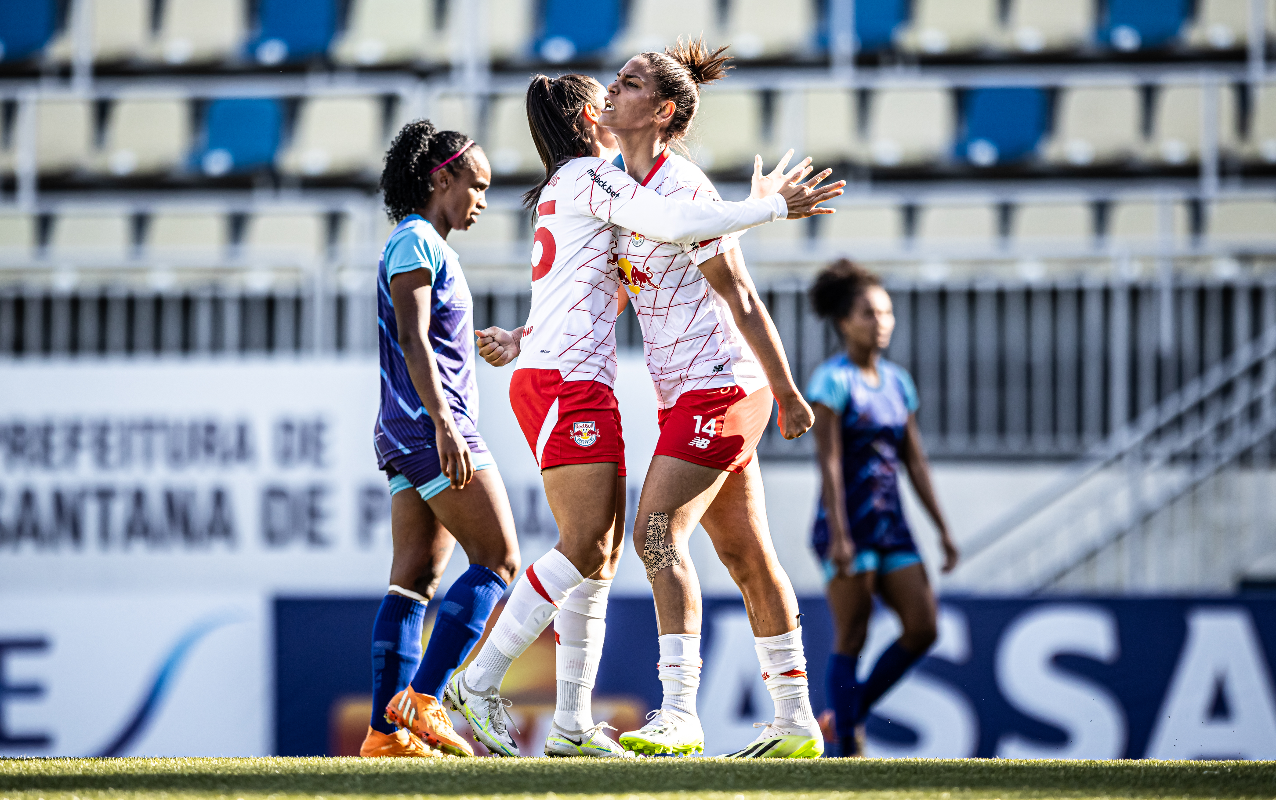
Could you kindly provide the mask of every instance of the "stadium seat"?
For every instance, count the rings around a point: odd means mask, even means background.
[[[1161,47],[1173,43],[1182,33],[1189,16],[1192,0],[1107,0],[1105,19],[1098,38],[1121,52]]]
[[[345,32],[333,43],[332,54],[334,62],[346,65],[369,66],[384,64],[403,64],[418,61],[447,61],[447,32],[436,25],[434,0],[352,0]]]
[[[931,55],[977,51],[993,43],[998,29],[998,0],[914,0],[911,23],[899,37],[900,50]]]
[[[1029,200],[1018,203],[1013,209],[1011,219],[1011,238],[1020,243],[1031,245],[1061,245],[1079,247],[1090,245],[1095,239],[1094,209],[1091,203],[1084,201],[1063,201]]]
[[[1205,217],[1205,236],[1207,241],[1218,244],[1243,244],[1250,243],[1270,245],[1276,241],[1276,199],[1269,198],[1232,198],[1216,200],[1208,205]]]
[[[133,214],[126,209],[95,206],[63,206],[51,220],[51,229],[48,240],[47,258],[56,264],[118,264],[129,260],[133,250]]]
[[[43,99],[36,104],[36,158],[38,171],[42,174],[69,172],[84,166],[88,159],[93,138],[92,106],[89,101],[79,98]]]
[[[697,163],[706,170],[730,170],[745,166],[752,167],[754,156],[763,152],[765,145],[763,140],[762,97],[757,91],[712,91],[704,93],[690,131],[689,142]]]
[[[259,0],[259,34],[251,49],[256,60],[265,65],[304,60],[325,54],[334,35],[336,22],[336,0]]]
[[[219,209],[172,207],[157,210],[150,215],[145,244],[147,254],[153,258],[174,260],[180,263],[196,263],[215,264],[225,258],[230,239],[230,222],[228,216]]]
[[[204,173],[213,176],[265,168],[273,164],[280,139],[282,122],[282,111],[279,101],[267,98],[225,98],[212,101],[208,107],[204,132],[205,144],[195,155],[195,163]]]
[[[1093,35],[1095,24],[1093,0],[1011,0],[1006,27],[1006,33],[1011,47],[1025,53],[1072,50],[1085,45]]]
[[[908,18],[908,0],[874,0],[874,2],[861,2],[855,4],[853,25],[857,52],[873,53],[891,49]],[[822,47],[828,48],[830,17],[828,3],[821,3],[822,14],[819,39]]]
[[[1250,0],[1198,0],[1195,18],[1187,36],[1190,46],[1198,49],[1231,50],[1245,47],[1248,39],[1250,7]]]
[[[160,174],[171,171],[181,166],[189,152],[191,144],[191,109],[187,98],[161,97],[124,97],[116,100],[110,108],[103,146],[92,163],[94,170],[120,176]]]
[[[1044,90],[1031,87],[991,87],[967,90],[963,96],[964,133],[956,143],[956,156],[978,166],[989,166],[1017,161],[1034,154],[1045,132],[1049,116],[1048,97]]]
[[[37,241],[36,219],[32,214],[11,209],[0,211],[0,261],[11,263],[28,260],[33,256]]]
[[[521,210],[516,208],[489,208],[482,213],[478,221],[469,231],[455,230],[449,235],[447,242],[460,256],[463,268],[475,264],[484,265],[509,263],[511,253],[521,243],[529,239],[531,231]],[[521,265],[526,259],[520,257],[516,263]]]
[[[493,98],[489,116],[488,135],[483,143],[494,173],[498,175],[531,174],[542,172],[543,167],[532,140],[528,125],[524,95],[499,95]]]
[[[53,60],[63,62],[73,60],[75,52],[75,32],[78,24],[77,17],[81,10],[87,8],[90,14],[91,42],[94,62],[122,61],[137,58],[145,54],[150,38],[151,0],[86,0],[86,2],[72,4],[68,22],[63,31],[50,46],[49,53]]]
[[[911,88],[878,89],[871,95],[867,138],[872,160],[876,164],[889,167],[917,165],[937,161],[950,149],[954,131],[954,107],[949,91],[944,88]]]
[[[732,0],[728,7],[728,11],[725,41],[732,45],[732,52],[743,59],[772,58],[793,55],[810,49],[814,26],[813,4],[809,2],[795,2],[784,4],[779,14],[774,0]]]
[[[468,95],[437,95],[430,102],[426,111],[427,118],[433,123],[438,130],[456,130],[473,137],[477,135],[477,107],[474,96]],[[526,129],[526,120],[524,115],[524,126]]]
[[[544,0],[543,32],[537,45],[537,51],[544,60],[553,63],[562,63],[601,52],[608,48],[620,27],[620,0]]]
[[[57,0],[25,0],[21,2],[0,2],[0,61],[14,62],[23,60],[39,54],[52,38],[55,29]]]
[[[375,171],[379,166],[383,149],[383,106],[381,97],[374,95],[340,97],[320,96],[309,98],[301,106],[290,145],[280,154],[279,164],[282,172],[295,175],[314,176],[349,174]]]
[[[242,243],[243,257],[249,262],[261,265],[307,266],[322,260],[327,251],[327,218],[325,214],[308,209],[275,208],[259,210],[249,216],[246,222]]]
[[[932,203],[920,207],[917,212],[915,239],[919,245],[993,246],[1000,240],[999,209],[995,204],[985,203]]]
[[[857,99],[854,91],[845,89],[816,89],[805,92],[804,103],[803,146],[795,156],[800,157],[810,156],[815,164],[830,164],[843,162],[856,158],[863,150],[857,146],[859,139],[857,105]]]
[[[159,30],[151,44],[151,57],[173,65],[221,61],[234,56],[244,40],[246,25],[244,0],[164,0],[161,9]]]
[[[1242,151],[1246,160],[1276,163],[1276,82],[1268,82],[1257,87],[1254,97],[1255,101],[1251,109],[1248,134]]]
[[[1137,86],[1130,84],[1118,86],[1077,87],[1062,89],[1056,105],[1054,131],[1046,150],[1046,157],[1050,162],[1077,166],[1119,163],[1127,160],[1135,154],[1141,142],[1141,97]]]
[[[639,52],[660,51],[680,38],[695,37],[703,34],[707,42],[714,43],[719,39],[717,0],[632,0],[629,7],[628,18],[623,34],[617,38],[615,48],[617,59],[626,60]],[[737,44],[733,39],[727,38],[733,45]]]
[[[1160,86],[1156,94],[1147,158],[1171,165],[1178,165],[1198,161],[1201,145],[1203,90],[1198,83],[1186,84],[1168,84]],[[1235,91],[1231,85],[1218,86],[1218,146],[1221,153],[1228,154],[1237,150],[1237,113]]]
[[[787,219],[749,229],[741,241],[746,250],[760,246],[772,254],[780,254],[799,251],[808,248],[810,243],[810,225],[807,219],[791,220]]]
[[[496,61],[506,61],[526,58],[533,35],[535,4],[532,0],[489,0],[486,4],[487,14],[487,41],[491,58]]]
[[[817,234],[822,241],[833,243],[845,242],[853,246],[863,246],[879,250],[902,246],[905,235],[903,208],[895,204],[843,204],[836,206],[837,214],[819,217],[817,223]]]
[[[1124,198],[1113,201],[1109,206],[1107,217],[1106,237],[1109,242],[1115,244],[1152,244],[1160,237],[1161,223],[1161,205],[1157,200],[1145,198]],[[1168,201],[1171,209],[1170,236],[1173,241],[1183,243],[1191,236],[1191,226],[1188,207],[1184,202]]]

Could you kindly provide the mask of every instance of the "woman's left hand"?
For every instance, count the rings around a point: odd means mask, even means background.
[[[779,412],[779,424],[783,437],[790,440],[798,438],[811,428],[814,423],[814,415],[812,410],[800,393],[795,392],[790,396],[782,399],[777,398],[780,407]]]
[[[508,364],[520,355],[520,340],[511,332],[494,326],[476,333],[479,356],[493,366],[500,367]]]
[[[949,573],[953,571],[957,565],[960,559],[960,552],[951,537],[945,533],[941,538],[941,543],[944,553],[944,563],[942,569],[943,573]]]

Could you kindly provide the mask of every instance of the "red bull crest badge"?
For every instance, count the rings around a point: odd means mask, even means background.
[[[618,262],[620,280],[633,295],[638,295],[643,287],[648,288],[654,291],[656,287],[650,274],[633,265],[627,258],[621,257]]]
[[[588,447],[593,445],[598,439],[598,433],[595,422],[589,421],[587,422],[574,422],[572,428],[572,439],[579,445],[583,447]]]

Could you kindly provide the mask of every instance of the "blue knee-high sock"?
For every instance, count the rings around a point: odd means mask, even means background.
[[[395,726],[384,719],[385,708],[394,695],[408,685],[422,657],[421,638],[426,608],[424,603],[391,592],[384,597],[374,623],[372,646],[373,697],[371,723],[373,729],[389,734],[395,732]]]
[[[863,684],[860,696],[857,723],[867,717],[869,712],[878,699],[890,689],[924,653],[916,654],[906,649],[897,640],[880,656],[868,678]]]
[[[419,668],[411,681],[413,689],[422,694],[430,694],[440,697],[451,674],[464,660],[481,637],[488,619],[507,587],[506,583],[489,568],[472,564],[467,571],[453,584],[441,602],[431,636]]]
[[[829,659],[827,684],[828,694],[833,706],[836,733],[841,749],[841,756],[856,755],[855,729],[858,719],[858,711],[861,689],[856,676],[857,658],[833,652]]]

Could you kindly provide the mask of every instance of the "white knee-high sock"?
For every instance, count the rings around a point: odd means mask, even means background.
[[[557,696],[555,722],[567,731],[585,730],[593,726],[591,698],[601,658],[606,626],[605,620],[608,596],[613,581],[586,579],[563,600],[558,616],[555,619]]]
[[[764,681],[773,700],[776,717],[793,722],[801,726],[810,726],[816,724],[810,702],[806,664],[799,625],[794,631],[771,637],[755,637],[755,647],[761,667]]]
[[[524,652],[556,615],[563,600],[584,578],[560,551],[552,548],[548,553],[529,566],[523,576],[517,581],[508,601],[480,652],[465,673],[465,682],[473,690],[483,692],[498,688],[512,661]]]
[[[700,654],[701,634],[666,634],[659,636],[659,652],[658,673],[663,689],[662,711],[674,711],[687,716],[697,717],[696,700],[700,679],[702,664]]]

